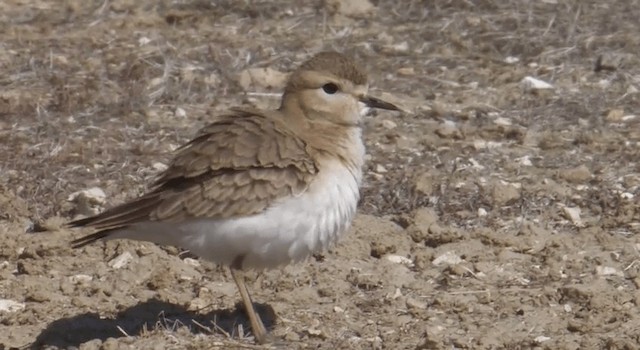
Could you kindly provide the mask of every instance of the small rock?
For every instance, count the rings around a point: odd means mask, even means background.
[[[521,82],[521,84],[526,91],[545,90],[553,89],[552,85],[546,82],[539,79],[534,78],[530,76],[526,76]]]
[[[403,256],[390,254],[391,255],[386,255],[386,259],[392,263],[401,264],[410,267],[414,266],[413,265],[413,261],[410,259]]]
[[[403,41],[403,42],[395,44],[389,45],[387,45],[383,47],[383,51],[388,53],[403,54],[408,52],[410,47],[407,41]]]
[[[397,126],[398,125],[394,122],[386,119],[382,121],[382,126],[386,128],[387,129],[391,130],[396,128]]]
[[[15,312],[23,310],[26,306],[24,303],[22,303],[7,299],[0,299],[0,312],[6,312],[8,313]]]
[[[424,174],[419,175],[414,184],[415,188],[415,190],[423,194],[428,196],[432,194],[433,192],[434,181],[433,176],[427,173],[422,173]]]
[[[130,262],[134,259],[133,258],[132,254],[127,251],[126,251],[108,262],[108,266],[114,269],[119,269],[125,266]]]
[[[519,158],[517,158],[515,159],[517,163],[523,166],[533,166],[533,164],[531,161],[530,157],[527,155]]]
[[[584,227],[584,224],[580,216],[581,212],[581,209],[577,207],[566,207],[566,206],[561,209],[563,209],[563,213],[567,219],[568,219],[577,227]]]
[[[278,89],[283,88],[288,77],[288,74],[269,68],[250,68],[241,72],[238,77],[238,82],[245,91],[252,87],[258,87],[268,89]]]
[[[486,210],[487,209],[482,208],[478,208],[477,213],[478,217],[486,217],[488,214]]]
[[[503,146],[502,142],[491,141],[481,140],[473,140],[473,145],[476,150],[489,149],[495,149],[499,148]]]
[[[67,200],[76,204],[76,212],[77,214],[89,216],[98,214],[101,210],[101,206],[105,203],[106,199],[106,194],[101,188],[97,187],[75,192],[70,195]]]
[[[166,164],[159,162],[155,162],[152,166],[153,169],[159,172],[165,171],[168,167]]]
[[[624,273],[621,271],[619,271],[613,267],[605,266],[596,266],[596,274],[600,276],[615,276],[624,277]]]
[[[521,60],[517,57],[511,56],[507,56],[504,60],[505,63],[508,64],[514,64],[519,62]]]
[[[70,277],[71,282],[74,284],[81,284],[86,283],[92,281],[93,277],[89,275],[83,274],[78,274]]]
[[[197,260],[192,258],[187,258],[183,259],[183,262],[190,266],[197,267],[201,265],[200,263],[201,262]]]
[[[368,0],[326,0],[325,4],[329,9],[330,13],[334,14],[338,14],[349,17],[362,17],[368,15],[375,10],[374,5]]]
[[[406,302],[405,302],[408,309],[426,309],[427,307],[427,303],[410,297],[407,297]]]
[[[423,207],[416,210],[414,217],[414,225],[427,229],[434,223],[438,220],[438,216],[433,208]]]
[[[187,116],[186,112],[183,108],[179,107],[178,106],[175,110],[174,114],[176,117],[183,118]]]
[[[322,330],[313,328],[309,328],[308,330],[307,328],[307,333],[311,336],[319,337],[322,336]]]
[[[622,109],[613,109],[608,112],[606,118],[605,116],[606,121],[611,122],[621,122],[624,115],[624,110]]]
[[[544,336],[543,337],[542,335],[535,338],[534,339],[535,342],[539,344],[547,341],[551,339],[550,337]]]
[[[377,163],[375,172],[380,173],[378,174],[387,173],[387,169],[382,165]]]
[[[198,297],[197,297],[190,300],[188,306],[188,310],[191,311],[196,311],[205,309],[211,305],[211,301]]]
[[[511,126],[512,124],[512,123],[511,119],[503,117],[499,117],[493,120],[494,124],[504,126]]]
[[[439,125],[435,131],[436,135],[440,136],[441,138],[460,139],[463,137],[459,129],[454,122],[450,121],[445,121]]]
[[[435,258],[432,262],[433,265],[437,266],[445,264],[450,265],[455,265],[461,263],[463,260],[453,251],[448,251]]]
[[[398,75],[410,76],[414,76],[415,75],[415,71],[413,67],[402,67],[397,70]]]
[[[521,195],[519,189],[513,184],[502,181],[495,181],[492,192],[492,196],[495,203],[500,206],[509,204],[519,199]]]
[[[620,193],[620,197],[625,200],[632,200],[635,196],[634,194],[627,192],[622,192],[624,193]]]
[[[591,179],[592,174],[588,168],[584,164],[574,168],[561,170],[559,174],[561,178],[562,178],[571,183],[580,184],[578,183],[583,183]]]

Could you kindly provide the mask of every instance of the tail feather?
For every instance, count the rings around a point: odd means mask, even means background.
[[[79,238],[71,241],[71,246],[75,249],[80,248],[105,238],[109,236],[114,230],[102,230]]]
[[[137,223],[149,220],[150,214],[157,204],[159,200],[159,195],[155,194],[149,196],[145,196],[133,201],[107,210],[97,215],[69,222],[65,225],[71,228],[88,227],[92,227],[98,230],[98,231],[74,240],[70,243],[73,248],[79,248],[105,238],[116,231],[131,225]]]
[[[97,215],[86,218],[73,221],[68,223],[67,226],[72,227],[94,227],[98,229],[108,229],[125,226],[139,222],[149,220],[149,216],[152,211],[157,205],[160,199],[157,194],[152,196],[145,196],[131,202],[123,204],[107,210]]]

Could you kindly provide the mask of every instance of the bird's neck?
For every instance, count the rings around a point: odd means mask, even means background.
[[[336,123],[321,115],[307,115],[314,112],[302,108],[298,100],[293,96],[284,96],[282,105],[279,110],[285,124],[289,128],[302,138],[307,144],[310,151],[323,158],[337,158],[359,179],[361,175],[362,168],[364,164],[364,157],[365,151],[362,139],[362,131],[360,125]]]

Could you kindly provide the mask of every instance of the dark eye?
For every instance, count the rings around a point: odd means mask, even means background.
[[[328,83],[324,85],[323,84],[322,88],[325,93],[330,94],[335,94],[339,89],[337,85],[333,83]]]

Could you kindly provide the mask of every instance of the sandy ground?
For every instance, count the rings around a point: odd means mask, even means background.
[[[276,105],[283,73],[321,49],[337,49],[358,58],[371,73],[372,91],[406,105],[408,114],[379,112],[366,119],[368,161],[360,213],[352,229],[336,248],[296,266],[255,274],[249,287],[281,349],[640,349],[640,67],[639,2],[634,0],[607,1],[373,1],[373,7],[349,9],[335,1],[80,1],[7,0],[0,2],[0,302],[0,348],[150,349],[255,348],[234,284],[225,269],[193,258],[177,249],[127,241],[101,243],[72,251],[68,241],[83,234],[59,228],[65,220],[113,205],[144,192],[146,184],[167,162],[173,149],[194,134],[214,114],[241,103],[265,107]],[[105,198],[68,199],[73,193],[95,187],[104,190]],[[552,85],[543,90],[523,82],[529,76]],[[265,78],[256,68],[273,68]]]

